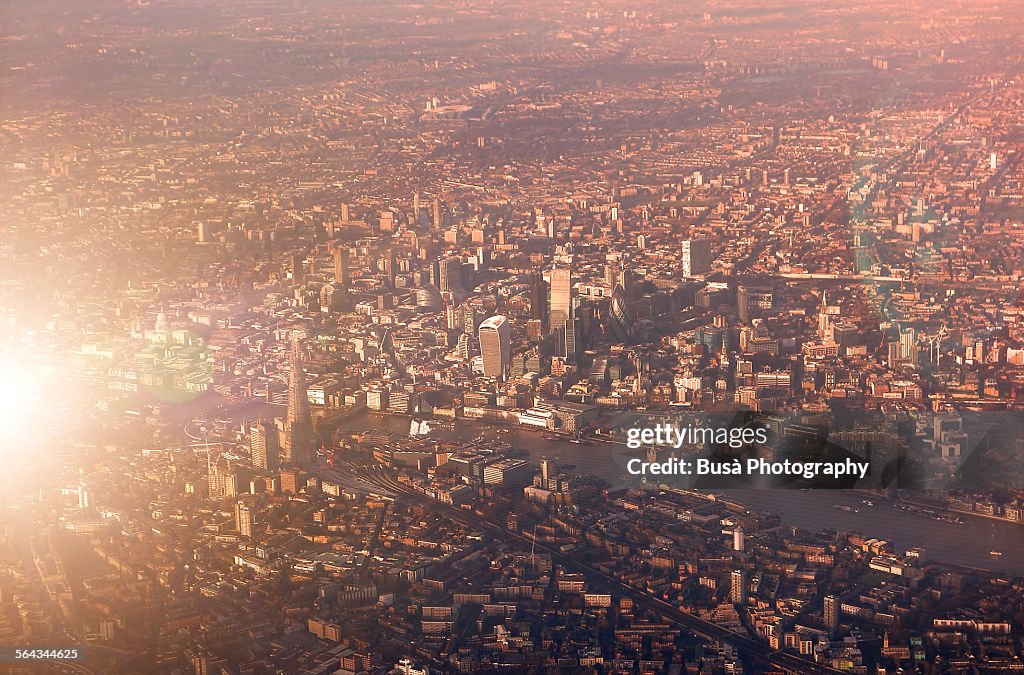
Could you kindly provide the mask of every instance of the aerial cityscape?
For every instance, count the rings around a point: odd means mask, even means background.
[[[9,1],[0,33],[0,601],[0,671],[222,675],[539,672],[704,675],[752,673],[983,673],[1024,672],[1024,2],[985,0],[422,0],[78,0],[72,4]]]

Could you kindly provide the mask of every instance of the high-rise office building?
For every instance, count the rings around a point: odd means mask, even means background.
[[[899,355],[901,361],[916,363],[918,355],[917,336],[916,330],[912,327],[905,327],[900,330],[899,337]]]
[[[435,270],[436,278],[434,283],[442,293],[458,291],[462,289],[461,277],[462,273],[462,259],[456,256],[451,256],[437,260]]]
[[[745,548],[745,533],[742,527],[737,526],[734,530],[733,535],[733,550],[736,552],[744,552]]]
[[[233,497],[239,493],[239,484],[238,475],[231,465],[230,460],[223,456],[214,457],[207,447],[207,477],[209,499],[218,500],[228,497]]]
[[[838,598],[833,595],[825,595],[823,603],[823,607],[824,623],[830,631],[834,632],[839,629],[840,618],[840,603]]]
[[[542,458],[540,462],[541,477],[545,484],[557,475],[559,470],[557,462],[555,460],[548,458]]]
[[[742,604],[746,602],[747,584],[746,571],[738,569],[732,571],[730,579],[730,601],[734,604]]]
[[[570,305],[568,317],[557,325],[552,322],[553,334],[555,339],[557,353],[564,358],[566,363],[575,363],[581,344],[581,323],[578,318],[579,310],[578,302],[574,301]]]
[[[249,505],[242,501],[238,501],[235,506],[235,528],[243,538],[251,539],[253,532],[253,516]]]
[[[389,248],[386,252],[386,254],[383,259],[383,269],[387,287],[392,288],[395,286],[395,280],[397,272],[397,260],[393,249]]]
[[[748,287],[742,284],[737,287],[737,313],[741,323],[749,323],[750,319],[750,304]]]
[[[628,296],[621,283],[615,286],[609,307],[608,327],[612,335],[617,342],[627,342],[632,338],[633,320],[632,311]]]
[[[285,441],[283,445],[283,464],[307,468],[312,463],[314,443],[311,414],[307,393],[306,380],[301,358],[301,346],[297,333],[292,333],[290,363],[287,415],[285,423]]]
[[[280,451],[278,439],[278,432],[277,427],[260,420],[250,429],[250,450],[252,462],[255,467],[268,471],[276,470],[279,458]]]
[[[551,330],[557,330],[569,319],[571,312],[571,299],[572,281],[571,269],[567,267],[556,267],[551,270],[550,277],[550,294],[549,317]]]
[[[545,281],[541,272],[537,271],[529,274],[530,310],[530,318],[541,322],[542,329],[546,332],[548,316],[548,285]]]
[[[346,296],[341,284],[337,282],[333,282],[322,285],[320,292],[320,308],[323,313],[330,313],[338,310],[343,307]]]
[[[630,271],[622,260],[617,261],[606,264],[604,276],[605,285],[610,289],[614,290],[617,286],[621,285],[628,293],[632,293],[632,275]]]
[[[476,341],[470,333],[461,333],[458,338],[456,345],[456,353],[462,361],[467,362],[472,359],[476,352]]]
[[[461,313],[462,329],[464,333],[475,336],[482,320],[481,314],[477,312],[475,307],[465,302],[461,307]]]
[[[344,247],[340,247],[334,250],[334,263],[335,265],[334,278],[337,283],[347,286],[350,281],[350,276],[348,254],[348,249]]]
[[[289,494],[298,494],[300,489],[300,473],[295,470],[285,470],[280,473],[280,488],[282,493]]]
[[[106,642],[114,640],[117,633],[117,624],[115,620],[107,618],[109,619],[102,619],[99,624],[100,639]]]
[[[497,378],[503,380],[507,376],[511,363],[511,329],[507,316],[497,315],[484,320],[480,325],[478,334],[485,376]]]
[[[517,488],[521,488],[530,483],[534,467],[524,460],[509,458],[505,458],[487,464],[483,469],[483,482],[487,484],[502,485]]]
[[[544,329],[543,322],[538,319],[529,319],[526,324],[526,328],[528,339],[532,342],[540,342],[547,334]]]
[[[211,660],[209,654],[204,652],[198,653],[191,653],[191,657],[193,672],[197,675],[210,675]]]
[[[711,265],[712,261],[710,241],[706,239],[689,239],[683,241],[681,254],[682,274],[686,278],[706,274],[711,271]]]
[[[302,283],[305,277],[304,270],[304,254],[300,252],[292,254],[291,265],[292,279],[293,283],[298,284]]]

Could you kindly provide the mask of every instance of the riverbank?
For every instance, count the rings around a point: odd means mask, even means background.
[[[972,511],[968,511],[956,508],[950,507],[949,506],[948,511],[954,513],[971,516],[979,518],[1017,526],[1024,525],[1024,521],[1012,520],[1002,517],[979,513]]]
[[[1017,523],[988,518],[971,518],[960,524],[944,522],[901,511],[895,507],[896,502],[850,490],[832,489],[808,490],[747,487],[709,490],[693,487],[702,492],[714,492],[745,505],[752,510],[778,514],[784,524],[815,532],[828,529],[861,534],[888,541],[899,551],[921,547],[925,561],[1019,576],[1024,568],[1024,538]],[[529,430],[511,425],[495,425],[487,421],[447,420],[453,426],[433,431],[427,437],[450,441],[466,441],[477,438],[510,444],[530,461],[536,463],[545,457],[576,468],[569,473],[585,474],[602,479],[614,487],[643,487],[638,479],[627,474],[626,463],[637,454],[621,443],[605,441],[587,445],[572,443],[570,438],[546,439],[547,430]],[[347,418],[341,425],[342,432],[356,433],[382,431],[408,436],[411,417],[363,412]],[[1003,554],[996,559],[988,554],[997,549]],[[861,502],[866,499],[876,503],[870,508]],[[837,506],[850,508],[841,511]]]
[[[921,547],[924,559],[932,562],[1017,576],[1024,570],[1024,538],[1015,524],[967,518],[963,524],[948,523],[903,512],[895,507],[895,502],[853,490],[817,490],[740,488],[723,490],[693,489],[703,492],[716,492],[753,510],[778,514],[784,524],[815,532],[827,529],[859,533],[891,542],[898,552]],[[505,442],[524,452],[530,461],[537,463],[544,457],[577,467],[572,473],[582,473],[600,478],[614,486],[643,487],[638,480],[627,480],[626,462],[637,455],[623,444],[605,441],[585,446],[562,440],[545,440],[543,431],[522,430],[512,426],[498,426],[483,422],[457,420],[453,429],[430,433],[431,437],[450,441],[467,440],[479,437]],[[344,427],[354,432],[360,420],[366,429],[382,429],[403,434],[408,430],[409,418],[367,415],[362,420],[355,416]],[[1004,553],[999,559],[988,555],[994,548]],[[873,501],[876,506],[866,507],[863,500]],[[850,511],[838,510],[836,506],[850,507]]]

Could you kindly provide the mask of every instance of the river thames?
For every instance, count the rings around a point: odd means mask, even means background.
[[[813,532],[829,529],[860,534],[889,541],[898,553],[913,548],[922,548],[924,559],[944,564],[982,569],[1015,576],[1024,576],[1024,525],[964,515],[962,524],[943,522],[897,509],[895,504],[884,499],[848,490],[808,490],[773,488],[716,489],[711,491],[747,505],[753,510],[778,514],[784,524]],[[545,438],[542,433],[477,422],[458,421],[453,429],[434,428],[429,437],[450,441],[467,441],[480,437],[485,443],[499,441],[510,444],[519,454],[536,463],[543,457],[555,458],[570,473],[590,475],[605,480],[612,486],[642,486],[638,477],[628,475],[625,467],[628,460],[639,455],[620,444],[598,442],[590,445],[572,443],[568,440]],[[369,413],[364,411],[347,418],[341,426],[344,434],[380,430],[406,435],[412,421],[406,417]],[[220,411],[225,417],[237,419],[284,414],[284,407],[249,402],[227,406]],[[995,550],[1003,555],[996,557],[989,554]],[[864,500],[870,500],[875,506],[866,506]]]
[[[814,532],[826,529],[859,533],[891,542],[898,552],[921,547],[925,559],[946,564],[990,570],[998,573],[1024,576],[1024,526],[964,515],[964,524],[949,523],[902,511],[887,500],[848,490],[810,490],[767,488],[712,490],[748,506],[753,510],[778,514],[784,524]],[[544,456],[574,467],[568,473],[588,474],[602,479],[614,486],[631,485],[641,487],[638,477],[628,477],[624,465],[629,458],[639,456],[619,444],[601,443],[586,445],[572,443],[567,440],[544,438],[541,433],[478,423],[459,421],[454,429],[435,429],[430,436],[443,440],[470,440],[481,436],[485,441],[502,440],[536,463]],[[363,413],[344,421],[343,428],[346,432],[382,430],[405,434],[410,426],[409,418]],[[994,549],[1002,552],[998,558],[989,555]],[[863,504],[865,499],[874,502],[874,507]],[[838,505],[852,510],[839,510]]]

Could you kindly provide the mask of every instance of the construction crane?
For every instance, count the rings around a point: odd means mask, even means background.
[[[937,364],[940,353],[941,342],[948,334],[947,324],[943,323],[938,332],[927,339],[929,346],[930,359],[933,364]]]

